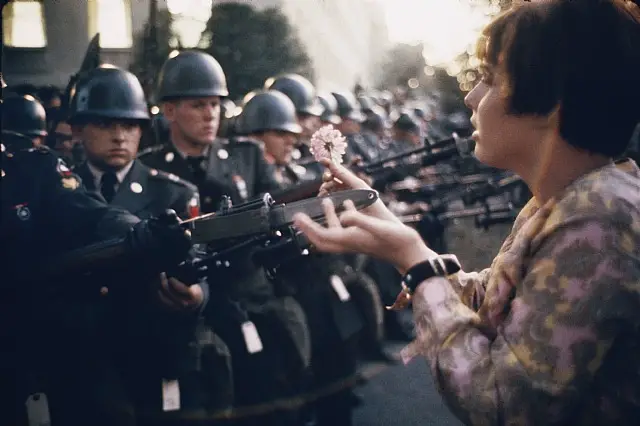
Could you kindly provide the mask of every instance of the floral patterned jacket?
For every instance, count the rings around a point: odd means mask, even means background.
[[[469,425],[640,425],[640,170],[633,161],[608,165],[580,178],[569,186],[562,195],[539,207],[533,198],[523,209],[490,268],[477,273],[458,273],[452,279],[432,278],[421,284],[412,298],[418,337],[408,349],[426,357],[440,392],[448,405],[460,420]]]

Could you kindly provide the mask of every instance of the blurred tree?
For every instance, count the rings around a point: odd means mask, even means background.
[[[231,99],[240,98],[252,90],[262,88],[266,79],[279,73],[290,72],[299,73],[314,82],[314,74],[311,61],[296,33],[285,15],[276,8],[271,8],[261,11],[255,10],[249,5],[234,3],[214,4],[212,14],[203,33],[198,47],[213,56],[219,61],[227,76],[230,95]]]
[[[413,45],[405,44],[397,44],[388,51],[385,62],[383,62],[381,76],[378,85],[380,89],[393,89],[397,87],[407,88],[409,79],[417,78],[420,83],[420,77],[424,74],[425,60],[423,56],[423,46],[420,44]]]
[[[173,48],[171,44],[176,38],[171,29],[171,22],[172,18],[167,9],[157,10],[157,0],[152,0],[150,4],[150,9],[149,20],[145,25],[142,31],[134,36],[134,59],[130,67],[130,71],[138,77],[144,89],[148,99],[151,100],[157,76],[161,67],[168,57]]]

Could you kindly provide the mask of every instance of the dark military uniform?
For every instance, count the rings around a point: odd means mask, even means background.
[[[147,167],[138,160],[134,160],[129,171],[119,186],[115,196],[110,204],[123,208],[141,218],[156,216],[168,209],[172,209],[183,219],[198,216],[199,207],[197,187],[175,175]],[[86,190],[100,192],[96,186],[94,177],[86,162],[76,166],[73,170],[82,180]]]
[[[231,140],[218,139],[208,147],[208,151],[203,157],[197,158],[192,157],[186,158],[170,143],[160,146],[150,148],[141,152],[138,157],[147,166],[170,173],[196,185],[199,191],[201,209],[203,213],[216,212],[219,208],[223,195],[230,196],[234,204],[239,204],[266,192],[272,191],[279,187],[273,181],[269,169],[269,165],[263,160],[261,148],[257,144],[250,142]]]
[[[348,146],[345,160],[348,162],[355,157],[360,157],[365,163],[373,161],[377,156],[377,147],[372,145],[359,133],[354,133],[345,135],[347,139]],[[337,103],[337,112],[342,120],[351,120],[360,123],[364,123],[366,117],[361,110],[359,105],[355,98],[349,93],[335,93],[334,91],[333,96]]]
[[[105,373],[99,342],[94,338],[95,326],[101,313],[101,294],[96,287],[78,284],[72,277],[54,281],[28,280],[29,275],[37,272],[37,265],[65,251],[126,233],[139,220],[126,212],[108,207],[83,191],[80,182],[50,150],[43,148],[12,152],[5,151],[3,145],[1,188],[2,220],[0,224],[2,287],[0,314],[3,348],[0,354],[0,395],[0,423],[10,425],[26,425],[25,404],[28,395],[46,393],[53,424],[80,425],[90,423],[96,425],[130,425],[131,417],[124,408],[127,402],[117,400],[124,397],[115,389],[121,389],[116,377]],[[41,407],[45,398],[40,396],[30,400],[33,415],[43,420]],[[89,310],[68,301],[79,297],[92,303],[96,309]],[[61,297],[52,295],[54,287],[65,294]]]
[[[277,268],[275,276],[276,281],[293,292],[305,311],[311,335],[312,352],[311,368],[313,375],[312,383],[304,394],[307,400],[315,406],[317,425],[349,424],[351,416],[352,402],[349,390],[355,383],[355,353],[352,349],[355,336],[362,329],[362,320],[342,280],[346,266],[339,256],[314,255],[284,263]],[[277,92],[269,91],[257,94],[245,104],[240,119],[242,133],[258,138],[265,131],[285,132],[298,135],[302,129],[297,123],[295,104]],[[318,177],[307,168],[293,164],[281,165],[274,164],[274,179],[285,189]],[[332,283],[337,289],[332,289]]]
[[[232,356],[237,412],[245,406],[268,403],[290,391],[291,377],[301,372],[308,364],[308,335],[304,314],[295,300],[285,294],[278,294],[262,269],[257,268],[246,256],[239,256],[231,262],[226,276],[211,276],[210,281],[216,283],[204,317],[229,346]],[[219,139],[210,144],[201,158],[185,157],[176,150],[171,141],[165,141],[165,145],[142,152],[139,156],[140,160],[150,167],[174,174],[196,185],[199,190],[202,212],[217,212],[224,195],[231,197],[234,204],[242,203],[278,187],[272,178],[259,146],[253,143]],[[215,59],[201,52],[184,52],[167,60],[161,71],[158,86],[158,98],[161,102],[184,98],[203,97],[223,97],[228,95],[224,73]],[[287,424],[288,414],[275,413],[247,420],[249,424]],[[260,350],[249,344],[250,326],[255,326],[262,344]]]
[[[145,295],[131,290],[128,295],[113,302],[112,335],[114,359],[124,376],[130,396],[135,403],[137,417],[141,423],[175,419],[198,410],[229,408],[232,402],[230,359],[227,346],[205,326],[197,313],[170,313],[157,306],[143,303]],[[120,207],[144,219],[160,215],[168,209],[174,210],[183,220],[199,215],[198,193],[195,186],[173,175],[147,167],[138,160],[133,160],[120,183],[115,176],[111,184],[96,182],[98,174],[104,172],[86,162],[73,169],[82,179],[87,190],[104,194],[112,205]],[[149,119],[141,85],[131,73],[115,68],[97,68],[80,80],[70,110],[70,122],[82,124],[137,121],[142,127]],[[163,390],[163,380],[169,381],[180,389],[180,405],[178,410],[163,414],[162,402],[169,397],[167,390]],[[205,295],[204,307],[208,298],[208,286],[206,282],[199,282]],[[203,358],[209,362],[202,369]],[[90,157],[97,155],[94,151],[88,153]]]

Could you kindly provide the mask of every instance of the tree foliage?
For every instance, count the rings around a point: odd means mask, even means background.
[[[212,14],[202,35],[199,48],[215,57],[220,63],[227,77],[230,95],[233,98],[240,98],[252,90],[262,88],[266,79],[280,73],[289,72],[299,73],[314,82],[314,75],[311,61],[298,37],[297,33],[283,13],[274,8],[259,11],[248,5],[235,3],[214,4]]]
[[[148,99],[152,95],[159,71],[173,49],[171,42],[175,37],[171,29],[172,16],[166,9],[161,9],[157,11],[156,21],[154,23],[151,19],[145,25],[142,31],[134,36],[134,57],[129,70],[138,77],[144,89]]]

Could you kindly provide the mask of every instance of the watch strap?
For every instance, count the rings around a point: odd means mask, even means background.
[[[428,279],[439,276],[443,277],[447,277],[461,271],[461,266],[456,256],[452,254],[447,254],[431,258],[423,262],[417,264],[410,268],[403,277],[402,282],[411,293],[413,293],[419,284]]]

